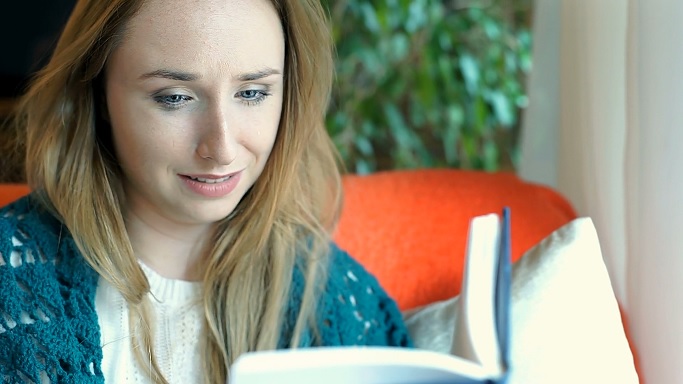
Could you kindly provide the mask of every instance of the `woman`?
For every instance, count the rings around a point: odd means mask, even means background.
[[[398,308],[368,273],[330,242],[330,232],[338,215],[341,188],[333,150],[322,124],[332,77],[331,44],[323,10],[316,0],[185,0],[80,0],[76,7],[48,65],[41,71],[23,99],[16,122],[26,131],[27,177],[35,193],[0,211],[0,377],[8,382],[116,382],[125,381],[225,383],[230,364],[245,351],[320,345],[410,345]]]

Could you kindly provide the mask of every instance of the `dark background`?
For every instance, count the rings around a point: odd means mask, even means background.
[[[0,56],[0,98],[13,98],[19,95],[24,88],[29,76],[45,64],[74,5],[76,0],[22,0],[4,2],[0,15],[0,37],[1,41]]]

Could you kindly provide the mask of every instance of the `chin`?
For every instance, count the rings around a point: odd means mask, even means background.
[[[187,213],[188,217],[188,221],[199,224],[205,224],[214,223],[222,220],[229,216],[234,210],[237,204],[233,202],[228,201],[226,202],[215,202],[204,204],[200,204],[200,206],[196,206]]]

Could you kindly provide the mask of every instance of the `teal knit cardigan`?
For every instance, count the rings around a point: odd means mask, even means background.
[[[101,369],[102,353],[95,298],[99,276],[83,259],[67,229],[57,220],[42,209],[30,195],[0,210],[0,381],[4,383],[40,382],[46,379],[53,383],[103,383],[104,379]],[[328,282],[319,305],[320,344],[328,346],[363,345],[411,346],[411,342],[397,306],[385,293],[374,278],[344,252],[333,245]],[[295,271],[292,283],[292,291],[286,323],[283,328],[282,347],[286,346],[300,302],[304,282],[302,273]]]

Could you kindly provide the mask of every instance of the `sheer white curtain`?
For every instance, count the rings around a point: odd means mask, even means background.
[[[529,84],[530,100],[523,133],[520,173],[525,178],[554,186],[571,199],[580,214],[593,217],[600,236],[604,255],[617,297],[629,317],[631,337],[638,351],[642,380],[648,383],[683,382],[683,280],[683,191],[683,22],[683,0],[536,0],[534,68]]]

